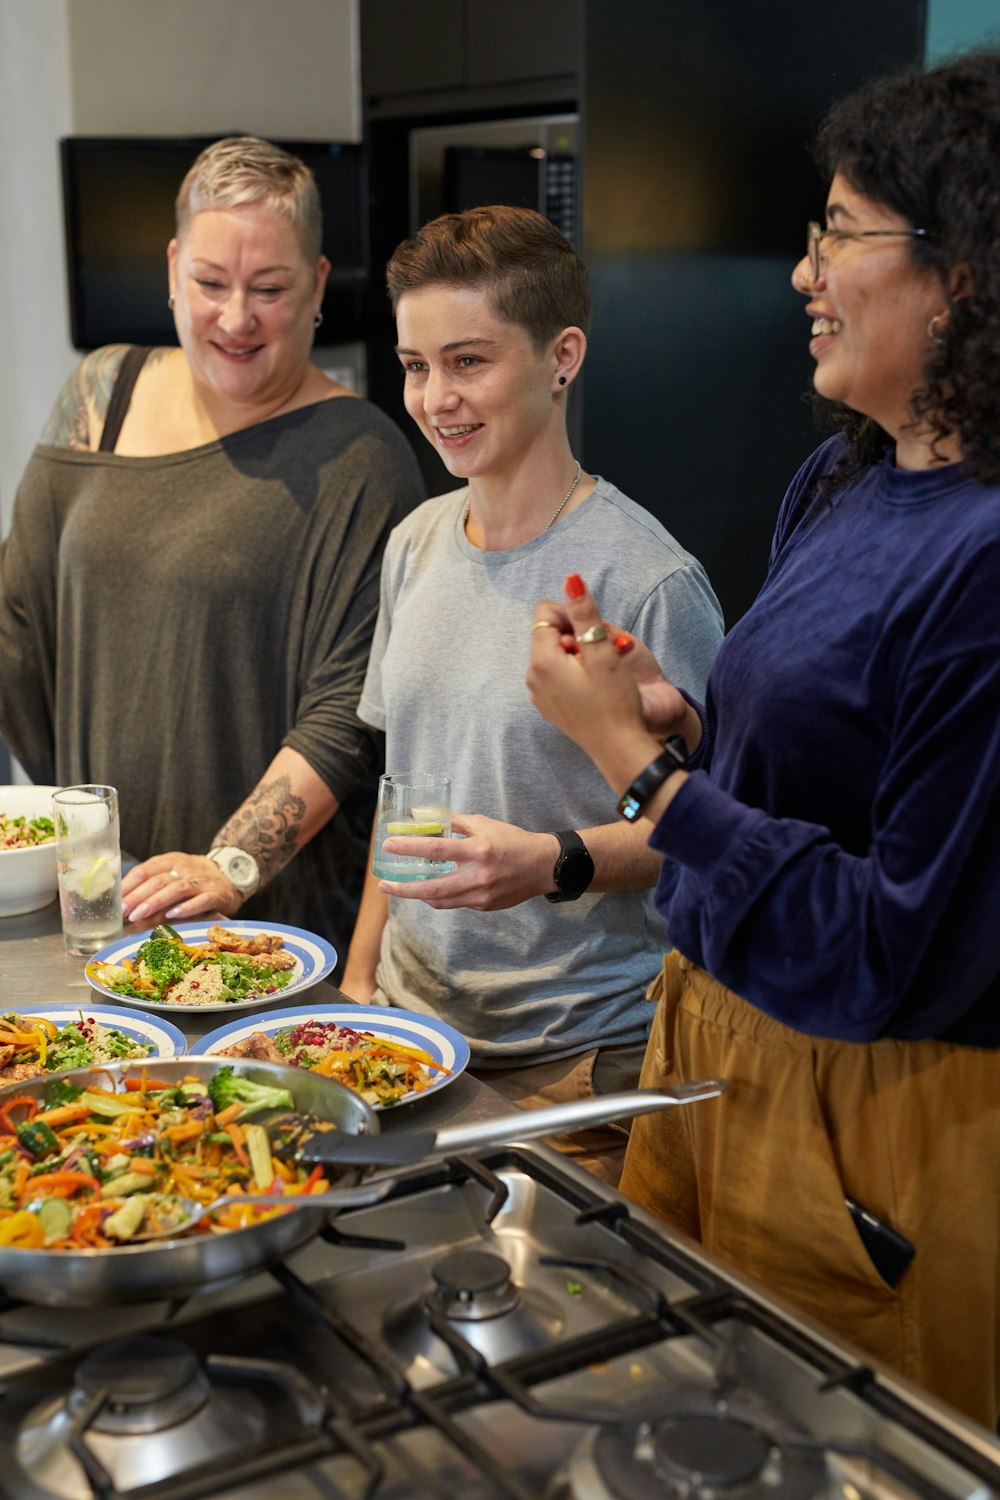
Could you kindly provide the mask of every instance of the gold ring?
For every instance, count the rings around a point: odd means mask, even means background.
[[[559,629],[560,627],[554,622],[544,619],[533,622],[530,628],[532,632],[540,628],[546,628],[546,627]]]
[[[607,631],[603,623],[599,622],[583,632],[575,636],[576,641],[581,644],[589,644],[605,640],[607,637]]]

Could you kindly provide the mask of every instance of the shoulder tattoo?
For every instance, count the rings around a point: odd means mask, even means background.
[[[127,345],[109,345],[89,354],[63,386],[42,433],[41,443],[88,451],[96,446],[107,412],[111,394]]]
[[[297,851],[307,806],[302,798],[293,793],[289,776],[282,776],[270,781],[261,783],[219,831],[214,842],[232,844],[244,849],[255,857],[261,869],[262,882],[275,874],[291,861]]]

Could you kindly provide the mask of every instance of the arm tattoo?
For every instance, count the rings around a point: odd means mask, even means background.
[[[236,845],[254,856],[260,867],[262,885],[288,864],[297,852],[306,809],[304,800],[292,792],[290,778],[283,775],[272,781],[261,783],[219,831],[213,842]]]
[[[66,381],[49,415],[39,440],[41,444],[86,451],[90,448],[89,435],[89,424],[82,365]]]
[[[91,419],[96,423],[93,446],[99,441],[113,388],[127,345],[111,345],[100,349],[88,356],[66,382],[54,406],[41,436],[41,443],[87,451],[91,449]]]

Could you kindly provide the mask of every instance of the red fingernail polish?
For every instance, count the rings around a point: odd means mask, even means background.
[[[574,638],[568,640],[564,638],[561,642],[562,648],[566,654],[578,655],[580,649]]]
[[[634,644],[633,639],[630,635],[624,632],[620,632],[615,636],[614,645],[619,652],[623,653],[630,649]]]
[[[584,597],[586,590],[585,585],[580,575],[576,573],[572,573],[565,579],[565,592],[571,599],[579,600]]]

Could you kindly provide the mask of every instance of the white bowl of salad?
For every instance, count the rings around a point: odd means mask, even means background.
[[[33,785],[0,785],[0,918],[23,914],[44,908],[57,896],[57,868],[52,817],[52,794],[58,787]]]

